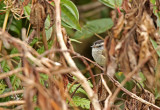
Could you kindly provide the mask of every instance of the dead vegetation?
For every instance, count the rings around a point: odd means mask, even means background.
[[[78,88],[82,86],[86,92],[91,103],[90,110],[100,110],[102,109],[107,110],[111,109],[115,110],[119,110],[120,106],[115,104],[118,99],[117,95],[118,95],[121,89],[124,93],[124,110],[160,110],[160,104],[157,104],[154,95],[155,87],[160,92],[160,86],[159,82],[160,78],[158,57],[159,58],[158,52],[160,41],[159,29],[156,20],[157,18],[153,10],[153,4],[151,4],[150,0],[133,0],[129,2],[129,0],[123,0],[122,8],[123,12],[113,10],[111,13],[112,20],[114,21],[114,25],[110,33],[105,39],[105,50],[109,60],[106,63],[104,69],[88,59],[75,52],[64,28],[61,27],[60,4],[60,0],[54,0],[54,7],[45,0],[32,0],[32,6],[30,16],[30,22],[34,30],[28,38],[26,38],[26,31],[22,31],[22,36],[23,40],[14,37],[5,30],[5,25],[0,31],[0,39],[3,43],[3,46],[0,46],[3,57],[0,58],[0,62],[6,60],[10,70],[5,73],[0,65],[1,69],[0,80],[5,79],[7,85],[12,91],[0,95],[0,98],[4,98],[11,95],[13,100],[0,103],[1,109],[11,106],[15,109],[33,110],[37,107],[43,110],[66,110],[71,109],[70,103],[72,104],[72,108],[76,110],[80,109],[74,105],[72,98]],[[49,49],[46,38],[46,33],[44,27],[44,23],[48,14],[50,17],[50,27],[55,26],[52,31],[54,36],[53,43],[50,49]],[[40,38],[42,34],[42,40],[45,50],[44,54],[40,54],[31,46],[29,44],[36,35]],[[77,57],[82,60],[90,74],[90,78],[87,79],[78,68],[73,60],[73,57]],[[103,73],[96,76],[100,76],[101,80],[97,85],[95,79],[96,75],[94,75],[92,69],[87,61],[93,63],[103,71]],[[21,89],[17,90],[14,90],[9,79],[13,74],[21,80]],[[18,14],[21,19],[22,7],[28,4],[29,0],[19,4],[13,3],[12,7],[17,6],[13,9],[19,8],[21,13],[18,13],[12,10],[12,13]],[[114,76],[115,72],[124,72],[125,78],[120,84]],[[126,82],[133,79],[136,82],[131,91],[127,90],[124,86]],[[138,72],[142,72],[146,79],[144,88],[138,83],[141,79]],[[67,86],[70,82],[72,86],[77,83],[80,84],[72,94],[69,93],[71,86],[68,90]],[[117,88],[111,88],[106,82],[103,76],[107,76]],[[48,76],[48,79],[43,84],[40,82],[41,78],[40,74],[44,74]],[[18,49],[18,53],[14,54],[9,54],[8,49],[14,48]],[[20,65],[15,64],[13,61],[13,57],[20,57]],[[87,80],[91,79],[94,88],[91,88]],[[155,48],[152,41],[155,41],[158,46]],[[157,0],[156,3],[159,11],[159,0]],[[23,94],[20,98],[18,94]],[[11,4],[6,5],[11,7]],[[72,77],[76,77],[76,80]]]

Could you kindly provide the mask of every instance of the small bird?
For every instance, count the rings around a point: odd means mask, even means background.
[[[104,52],[104,41],[102,40],[99,40],[95,41],[91,47],[92,47],[92,56],[96,62],[97,63],[102,66],[104,66],[106,61],[106,58]]]

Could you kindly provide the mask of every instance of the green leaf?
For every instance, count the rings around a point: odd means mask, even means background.
[[[38,38],[35,37],[30,44],[30,46],[32,46],[37,43],[35,42],[38,42]]]
[[[6,85],[1,83],[0,84],[0,94],[4,93]]]
[[[48,15],[46,21],[45,21],[45,31],[46,31],[47,42],[51,38],[51,35],[52,35],[52,27],[50,27],[50,17]],[[50,27],[50,28],[49,27]]]
[[[24,7],[24,13],[28,20],[29,20],[31,10],[30,6],[31,8],[31,4],[28,4],[28,5]]]
[[[146,86],[144,84],[144,83],[146,80],[145,76],[144,75],[142,72],[139,72],[139,75],[141,79],[139,82],[142,87]]]
[[[45,49],[44,50],[44,46],[43,46],[36,51],[40,54],[44,53]]]
[[[79,97],[80,96],[75,96],[72,98],[75,105],[84,109],[89,109],[90,107],[90,101],[88,99]]]
[[[160,58],[160,50],[156,50],[158,46],[156,42],[157,41],[154,41],[151,37],[150,40],[152,44],[158,55]]]
[[[109,29],[113,26],[113,22],[112,19],[108,18],[103,18],[101,19],[94,20],[92,21],[88,21],[86,25],[82,28],[82,31],[77,31],[74,36],[74,38],[79,39],[88,38],[92,36],[96,33],[99,34],[104,32]]]
[[[78,21],[79,19],[79,13],[77,8],[72,1],[68,0],[61,0],[61,4],[65,5],[71,12]]]
[[[109,7],[114,9],[121,6],[122,5],[122,1],[124,0],[99,0],[100,2]]]
[[[79,24],[79,15],[77,7],[76,7],[72,1],[68,0],[61,0],[61,9],[62,23],[63,26],[66,27],[72,28],[77,30],[81,30],[81,28]]]
[[[155,99],[159,99],[160,97],[160,93],[156,87],[155,89]]]
[[[119,82],[121,83],[125,78],[124,74],[121,72],[117,72],[115,75]]]
[[[9,28],[9,30],[14,32],[15,33],[20,37],[21,33],[22,25],[22,19],[20,20],[13,19],[13,20]]]
[[[12,49],[10,54],[14,54],[18,53],[18,49],[16,48],[14,48]],[[22,58],[18,57],[14,57],[15,60],[20,60]]]
[[[43,85],[47,85],[47,86],[49,85],[45,82],[48,80],[48,75],[40,73],[41,78],[40,79],[41,84]]]
[[[69,92],[72,93],[75,91],[76,90],[76,94],[77,93],[82,93],[87,95],[86,92],[81,88],[83,87],[79,87],[77,90],[75,89],[79,86],[79,84],[74,84]],[[72,85],[69,83],[68,86],[68,88]]]
[[[152,4],[155,4],[156,2],[156,0],[150,0]]]
[[[21,80],[15,75],[14,75],[10,77],[12,85],[15,90],[19,89],[21,86]]]
[[[70,40],[71,42],[82,43],[82,42],[75,39],[70,38]]]
[[[8,66],[6,61],[5,60],[1,62],[1,65],[4,72],[8,72],[10,70],[9,66]]]

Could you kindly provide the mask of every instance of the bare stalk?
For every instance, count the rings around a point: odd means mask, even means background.
[[[2,98],[12,95],[19,94],[24,92],[24,90],[16,90],[18,91],[13,91],[5,93],[0,95],[0,98]]]
[[[1,79],[3,79],[14,74],[22,71],[24,69],[22,68],[19,68],[15,69],[11,71],[3,73],[1,73],[0,78]]]
[[[109,99],[111,98],[112,94],[112,92],[111,91],[107,85],[105,79],[104,81],[103,75],[101,75],[102,83],[106,89],[108,91],[109,95],[106,99],[105,101],[105,105],[103,110],[108,110],[109,108]]]
[[[10,106],[14,105],[25,104],[25,101],[23,100],[19,101],[11,101],[0,103],[0,106]]]
[[[97,94],[95,94],[89,85],[89,82],[88,84],[87,80],[78,69],[74,62],[69,53],[63,53],[64,56],[66,60],[70,67],[72,67],[76,69],[76,71],[75,72],[71,72],[71,74],[77,77],[80,83],[87,93],[93,105],[95,110],[100,110],[100,106],[98,100]],[[56,17],[55,24],[56,28],[54,29],[56,29],[56,33],[58,41],[62,50],[67,50],[67,48],[63,39],[63,36],[61,30],[61,23],[60,8],[60,0],[54,0],[55,4],[55,9]]]

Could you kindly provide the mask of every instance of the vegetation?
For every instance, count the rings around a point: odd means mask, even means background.
[[[100,109],[109,110],[153,110],[160,109],[160,52],[159,48],[160,42],[160,4],[159,0],[0,0],[0,84],[0,109],[5,109],[48,110],[68,110],[72,109],[79,110],[102,110]],[[99,66],[93,59],[91,55],[91,46],[93,42],[100,39],[104,40],[104,53],[107,59],[104,67]]]

